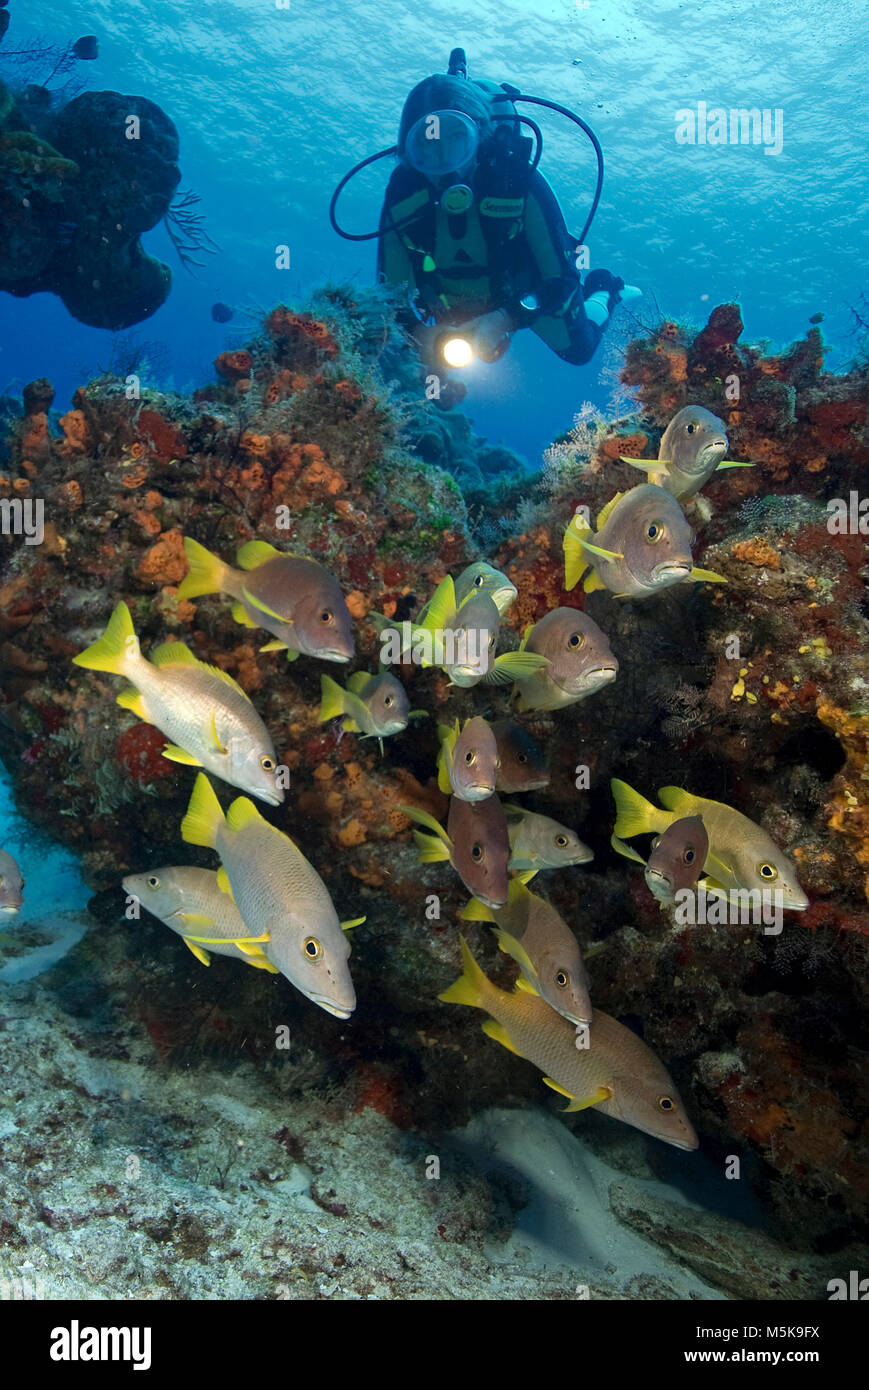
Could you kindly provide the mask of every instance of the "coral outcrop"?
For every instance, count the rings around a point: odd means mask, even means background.
[[[719,306],[699,335],[667,322],[629,346],[623,379],[638,395],[635,418],[585,431],[586,456],[569,439],[549,451],[544,479],[502,495],[474,525],[500,538],[484,556],[507,571],[520,593],[506,621],[516,636],[555,605],[584,606],[606,632],[621,666],[617,682],[582,705],[526,721],[548,752],[552,785],[524,801],[577,828],[596,853],[593,865],[547,876],[546,891],[588,948],[595,1004],[637,1024],[671,1070],[715,1163],[735,1153],[786,1238],[842,1241],[867,1215],[866,1054],[860,1005],[869,948],[867,780],[869,633],[863,605],[864,536],[830,532],[826,502],[859,488],[867,457],[867,374],[826,374],[819,330],[774,358],[743,340],[738,308]],[[173,636],[234,675],[253,697],[292,776],[286,804],[273,815],[323,874],[342,917],[368,915],[354,935],[353,970],[360,1001],[350,1032],[273,980],[217,962],[207,973],[158,922],[141,921],[122,961],[88,958],[130,1002],[162,1066],[189,1055],[205,1032],[225,1056],[242,1037],[250,1065],[269,1066],[274,991],[325,1072],[356,1077],[358,1101],[407,1126],[459,1124],[483,1106],[543,1097],[537,1073],[479,1034],[479,1020],[434,998],[456,974],[458,917],[467,895],[448,866],[418,867],[402,804],[444,813],[435,778],[436,724],[471,712],[502,716],[509,697],[500,690],[455,691],[439,673],[403,667],[412,705],[430,718],[388,742],[386,753],[318,721],[320,662],[260,653],[258,635],[236,625],[224,598],[177,599],[186,564],[181,538],[189,534],[227,560],[253,535],[316,557],[339,578],[356,624],[358,667],[373,670],[379,648],[371,613],[411,618],[442,577],[478,554],[457,482],[431,460],[450,461],[449,439],[463,438],[470,469],[487,470],[459,413],[425,401],[418,373],[396,368],[400,390],[382,383],[404,357],[388,304],[345,287],[328,291],[304,311],[278,305],[252,341],[217,358],[216,380],[189,400],[150,391],[131,402],[117,379],[85,385],[58,421],[46,383],[33,384],[8,427],[5,495],[46,499],[44,544],[5,539],[0,592],[0,752],[14,779],[20,809],[79,853],[105,933],[122,932],[120,876],[160,863],[214,861],[178,838],[191,784],[189,769],[165,762],[161,738],[116,705],[117,681],[69,665],[124,597],[145,650]],[[613,774],[646,793],[672,783],[732,804],[763,825],[796,864],[811,907],[768,935],[762,926],[677,926],[646,892],[641,873],[611,852]],[[731,455],[754,466],[720,472],[686,510],[696,534],[696,562],[727,577],[726,586],[680,585],[642,604],[565,588],[561,536],[576,504],[596,512],[614,493],[642,480],[619,456],[653,456],[670,415],[692,401],[725,419]],[[621,1153],[626,1139],[607,1118],[586,1111],[576,1122],[603,1152]],[[513,969],[483,926],[467,931],[489,974],[505,983]],[[669,1154],[659,1144],[649,1160],[666,1176]],[[440,916],[425,915],[428,894],[439,895]]]

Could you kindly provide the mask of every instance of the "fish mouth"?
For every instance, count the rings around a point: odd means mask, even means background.
[[[598,666],[585,673],[576,687],[577,691],[595,690],[615,679],[619,669],[617,664],[608,664]]]
[[[0,907],[5,912],[11,914],[16,914],[19,910],[19,905],[3,904]]]
[[[258,789],[253,793],[259,799],[264,801],[268,804],[275,806],[283,805],[284,797],[283,791],[273,790]]]
[[[498,910],[506,906],[507,898],[496,900],[486,896],[478,890],[474,895],[480,902],[494,910]]]
[[[673,1146],[685,1151],[696,1151],[699,1147],[699,1139],[695,1134],[691,1140],[683,1140],[674,1138],[668,1135],[661,1135],[660,1137]]]
[[[799,899],[795,896],[785,898],[782,902],[782,907],[784,910],[805,911],[809,905],[809,900],[805,894],[801,893]]]
[[[353,1008],[348,1009],[340,1007],[324,996],[310,995],[309,997],[311,1001],[335,1017],[342,1019],[349,1019],[353,1013]]]
[[[341,663],[347,663],[351,658],[353,652],[348,652],[335,648],[317,650],[313,655],[320,659],[330,661]]]
[[[682,562],[675,561],[664,563],[655,568],[652,573],[652,579],[654,583],[660,583],[666,580],[678,580],[686,578],[690,573],[693,566],[693,561]]]
[[[654,868],[646,867],[646,876],[647,880],[653,880],[656,887],[661,887],[669,891],[673,886],[672,880],[665,875],[662,871]]]
[[[493,786],[489,784],[471,784],[465,788],[465,799],[476,801],[487,799],[493,794],[494,790]]]

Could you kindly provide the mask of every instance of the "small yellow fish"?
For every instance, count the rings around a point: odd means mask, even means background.
[[[626,492],[616,494],[599,514],[595,533],[580,511],[575,512],[566,529],[563,542],[565,557],[565,588],[571,590],[588,569],[584,585],[586,593],[606,588],[617,597],[644,598],[683,581],[727,582],[723,576],[694,567],[691,550],[692,532],[676,499],[665,489],[652,484],[642,484]]]
[[[347,962],[351,950],[344,931],[339,921],[330,896],[320,876],[290,838],[268,823],[245,796],[235,799],[225,815],[207,778],[199,773],[181,829],[185,842],[215,848],[223,863],[217,879],[220,887],[231,895],[248,930],[250,943],[261,944],[269,960],[310,1000],[337,1017],[348,1018],[355,1008],[356,997]]]
[[[207,769],[225,781],[275,806],[285,799],[277,780],[277,761],[271,737],[247,694],[226,672],[198,661],[184,644],[175,641],[156,647],[149,662],[142,656],[127,604],[118,603],[102,637],[72,660],[74,664],[89,669],[125,676],[132,684],[117,697],[117,703],[160,730],[171,742],[162,755],[171,761]]]
[[[461,728],[457,719],[453,727],[439,726],[441,745],[438,761],[438,786],[444,794],[452,794],[463,800],[474,802],[484,800],[494,793],[499,769],[499,758],[497,742],[491,726],[480,716],[474,716]]]
[[[808,899],[799,884],[793,866],[762,828],[741,813],[723,803],[694,795],[675,786],[660,788],[657,795],[667,809],[658,808],[623,781],[612,779],[611,786],[618,813],[614,834],[619,840],[647,833],[661,834],[676,822],[686,817],[701,816],[708,839],[708,849],[703,867],[709,878],[703,882],[707,892],[728,893],[735,890],[762,890],[781,894],[782,908],[802,911],[808,906]]]
[[[526,871],[510,880],[507,905],[493,910],[473,897],[461,913],[463,920],[486,921],[495,925],[499,946],[519,964],[525,984],[541,996],[554,1010],[575,1024],[591,1022],[593,1017],[589,982],[580,948],[573,933],[557,911],[546,900],[531,892],[526,885],[535,874]]]
[[[508,993],[497,988],[481,970],[462,937],[463,976],[438,997],[445,1002],[461,1004],[482,1009],[491,1016],[483,1025],[483,1032],[544,1072],[544,1083],[568,1099],[567,1112],[592,1107],[686,1151],[696,1149],[699,1142],[682,1101],[666,1069],[649,1047],[634,1033],[598,1009],[587,1028],[588,1047],[581,1046],[576,1027],[538,996],[522,989]]]
[[[687,405],[671,419],[661,439],[658,458],[653,460],[622,457],[621,461],[647,473],[650,482],[661,486],[678,499],[687,499],[699,491],[717,469],[753,466],[749,463],[724,460],[729,444],[723,421],[703,407]]]
[[[145,873],[129,875],[122,880],[123,888],[151,913],[178,934],[195,956],[205,965],[209,965],[211,952],[238,959],[271,973],[280,973],[267,958],[261,944],[253,942],[233,899],[219,887],[218,876],[214,871],[192,866],[167,866]]]
[[[383,738],[402,731],[407,727],[410,718],[425,717],[426,711],[410,711],[407,693],[399,680],[389,672],[373,675],[364,671],[351,674],[345,689],[325,674],[321,676],[321,702],[319,721],[325,722],[334,718],[342,718],[342,731],[347,732],[359,732],[364,737],[376,737],[383,753]]]
[[[184,543],[190,570],[177,590],[179,599],[224,592],[236,600],[232,612],[235,621],[246,628],[263,628],[273,634],[274,640],[262,647],[261,651],[287,650],[287,659],[292,660],[300,653],[325,660],[344,662],[352,657],[354,650],[351,616],[336,578],[310,557],[282,553],[265,541],[253,540],[241,547],[236,557],[241,570],[234,570],[193,539],[186,536]]]

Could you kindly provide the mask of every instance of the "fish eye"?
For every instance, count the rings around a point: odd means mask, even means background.
[[[669,1112],[675,1110],[675,1103],[671,1097],[665,1095],[659,1097],[657,1103],[660,1110],[664,1112]]]
[[[384,703],[386,707],[391,707],[394,702],[394,698],[391,694],[385,697]]]
[[[690,435],[694,433],[697,427],[696,422],[689,422],[686,427],[686,432]]]
[[[308,937],[303,944],[303,951],[310,960],[316,961],[322,958],[323,954],[323,949],[319,939],[312,937]]]
[[[695,852],[693,848],[689,847],[684,851],[683,858],[683,862],[687,864],[693,863],[695,858]]]
[[[472,859],[476,862],[480,862],[483,857],[483,847],[479,842],[475,842],[472,846],[471,853]]]
[[[270,772],[274,771],[276,766],[275,760],[265,754],[260,760],[260,765],[263,771]]]
[[[568,647],[574,650],[578,650],[584,643],[584,635],[580,632],[574,632],[569,635],[567,643]]]
[[[332,623],[334,615],[331,609],[326,608],[320,612],[320,621],[325,624]]]
[[[566,988],[569,983],[569,976],[567,972],[563,970],[559,970],[556,974],[555,981],[559,988],[563,989]]]
[[[476,588],[481,588],[484,583],[484,578],[483,574],[478,574],[473,581]]]
[[[473,750],[469,750],[465,755],[465,763],[469,766],[473,765],[476,760],[476,752]]]
[[[558,848],[566,848],[569,842],[567,836],[563,834],[559,834],[555,836],[555,843]]]
[[[148,876],[147,883],[148,887],[152,889],[157,889],[160,885],[160,881],[159,877],[155,875]]]
[[[528,757],[525,753],[519,752],[517,755],[517,760],[520,764],[524,764],[528,761]]]
[[[761,877],[769,881],[775,880],[778,876],[778,871],[775,866],[769,863],[761,863],[758,867],[758,871]]]
[[[648,525],[646,533],[647,540],[653,544],[657,543],[664,535],[664,525],[659,521],[653,521]]]

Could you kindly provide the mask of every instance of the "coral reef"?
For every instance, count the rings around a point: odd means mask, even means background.
[[[587,411],[549,453],[542,480],[475,493],[474,530],[494,539],[486,558],[506,571],[520,593],[506,620],[517,636],[553,606],[583,606],[603,628],[621,665],[617,681],[586,704],[526,721],[548,750],[551,786],[525,802],[576,828],[595,851],[594,864],[548,876],[547,892],[585,946],[600,946],[590,962],[595,1004],[634,1020],[671,1070],[718,1171],[736,1153],[778,1239],[803,1252],[818,1238],[843,1246],[868,1213],[864,1092],[868,1070],[860,1003],[869,947],[869,826],[866,809],[869,633],[863,607],[864,538],[828,532],[826,502],[857,488],[866,459],[867,374],[825,374],[819,330],[776,357],[743,343],[738,309],[720,305],[696,337],[670,323],[629,346],[623,377],[639,398],[635,415],[611,428]],[[431,718],[389,742],[386,753],[317,721],[320,663],[262,653],[221,597],[178,601],[188,534],[227,560],[253,535],[316,557],[339,578],[356,624],[358,668],[374,669],[378,648],[371,613],[411,618],[442,577],[476,556],[463,496],[449,472],[464,449],[466,487],[506,461],[487,459],[458,412],[427,401],[384,297],[333,286],[305,309],[276,306],[252,341],[217,358],[216,380],[187,399],[148,390],[135,402],[111,376],[83,388],[56,424],[46,382],[29,387],[22,413],[9,412],[6,495],[46,499],[45,542],[32,548],[8,537],[0,580],[1,748],[22,811],[80,854],[101,936],[122,936],[120,876],[160,863],[213,861],[178,838],[192,779],[160,756],[160,739],[115,704],[116,681],[70,667],[70,657],[95,636],[118,599],[126,598],[144,649],[173,636],[235,676],[253,697],[293,778],[286,804],[274,816],[321,872],[343,917],[368,915],[355,932],[352,965],[360,1003],[350,1031],[297,997],[286,983],[216,962],[207,974],[157,922],[144,920],[100,961],[90,943],[88,961],[113,1009],[137,1019],[140,1055],[167,1069],[213,1048],[223,1068],[244,1064],[271,1085],[274,1018],[305,1028],[305,1086],[317,1091],[340,1079],[343,1100],[407,1132],[456,1127],[487,1106],[545,1100],[537,1074],[481,1035],[478,1021],[434,998],[456,974],[458,914],[468,896],[446,866],[418,867],[402,803],[445,811],[434,775],[437,721],[507,711],[505,692],[453,690],[441,674],[402,667],[412,706]],[[648,793],[669,782],[732,804],[762,824],[796,864],[811,906],[770,936],[759,927],[676,926],[647,893],[641,875],[610,852],[612,774]],[[755,466],[718,474],[688,508],[698,562],[727,576],[726,586],[680,585],[641,605],[565,588],[561,536],[575,505],[600,506],[641,477],[618,457],[655,454],[666,421],[687,401],[706,406],[726,419],[731,455]],[[659,1239],[715,1286],[742,1297],[756,1291],[775,1261],[768,1250],[754,1273],[695,1233],[670,1227]],[[620,1135],[608,1119],[588,1112],[568,1123],[628,1173],[641,1153],[665,1177],[673,1153]],[[514,971],[483,925],[468,934],[488,973],[504,984]],[[624,1189],[625,1220],[644,1226],[636,1192]],[[188,1238],[150,1214],[168,1243]],[[440,916],[426,917],[426,894],[439,894]],[[588,790],[577,790],[577,767],[588,769]]]
[[[0,211],[5,233],[0,251],[0,289],[21,297],[47,291],[58,295],[73,316],[87,325],[118,330],[152,315],[166,299],[172,282],[168,266],[144,252],[140,236],[168,215],[179,179],[177,130],[161,108],[145,98],[110,92],[85,92],[55,108],[51,98],[36,110],[26,99],[29,88],[18,94],[0,82]]]

